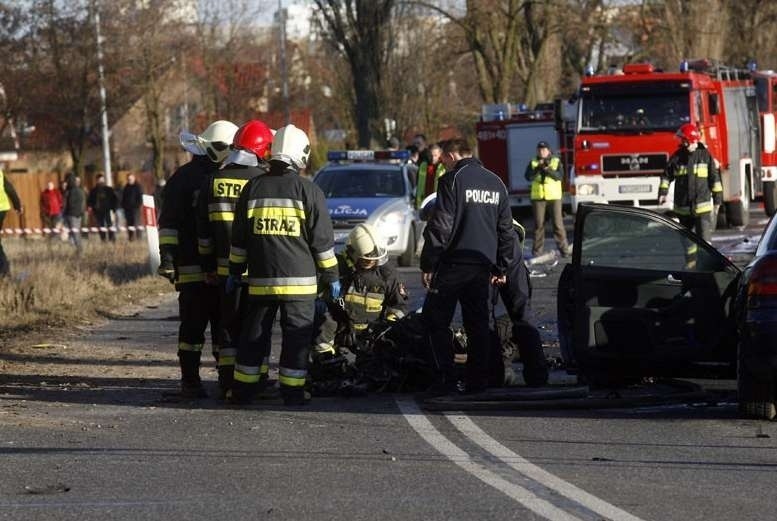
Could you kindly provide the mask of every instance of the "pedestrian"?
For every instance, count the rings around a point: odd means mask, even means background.
[[[48,239],[52,239],[59,233],[59,229],[62,223],[63,196],[61,191],[56,187],[54,182],[48,181],[45,189],[41,192],[40,203],[40,208],[41,218],[44,229],[49,229],[48,235]]]
[[[233,230],[227,291],[234,290],[247,268],[248,300],[239,341],[231,400],[237,404],[249,403],[259,386],[265,347],[269,341],[276,314],[279,310],[282,335],[279,382],[284,404],[301,406],[311,398],[305,389],[309,354],[314,325],[314,304],[319,282],[328,290],[329,297],[335,299],[340,297],[337,262],[333,248],[333,230],[324,195],[319,187],[297,173],[306,166],[311,151],[308,135],[293,125],[288,125],[278,130],[273,140],[269,173],[252,178],[242,190],[236,209]]]
[[[159,237],[160,263],[158,274],[166,278],[175,285],[178,296],[180,322],[177,353],[181,375],[180,384],[180,394],[182,398],[205,398],[207,394],[200,377],[201,354],[205,343],[205,331],[210,323],[212,354],[218,364],[220,347],[218,333],[220,328],[218,312],[218,285],[206,280],[198,248],[196,214],[196,207],[199,191],[210,174],[219,167],[218,158],[211,159],[201,141],[200,136],[182,132],[180,140],[183,148],[192,154],[191,160],[177,169],[166,184],[163,194],[164,204],[159,219]]]
[[[99,173],[96,177],[96,184],[89,193],[87,201],[87,207],[92,214],[99,230],[99,234],[101,241],[105,242],[106,240],[115,241],[115,234],[112,219],[112,213],[117,209],[117,197],[115,192],[112,187],[107,186],[104,175]]]
[[[418,166],[419,154],[417,149],[414,145],[410,145],[405,148],[408,154],[408,158],[406,161],[406,166],[411,183],[413,187],[417,189]]]
[[[263,121],[251,120],[239,128],[228,121],[217,127],[213,125],[201,135],[201,141],[209,156],[224,161],[225,166],[209,175],[200,191],[197,210],[197,225],[198,245],[202,266],[207,278],[216,282],[219,288],[220,328],[218,341],[221,347],[218,362],[218,380],[223,397],[231,390],[237,350],[237,341],[240,330],[240,306],[245,304],[245,295],[242,287],[227,294],[226,281],[229,274],[229,256],[236,203],[243,188],[250,179],[266,173],[269,168],[268,160],[273,136],[270,128]],[[261,378],[267,378],[268,360],[263,360]],[[268,358],[270,344],[264,347]]]
[[[422,203],[426,197],[436,192],[439,180],[445,173],[445,165],[441,162],[442,150],[438,143],[429,147],[430,161],[422,160],[418,167],[416,193],[416,208],[420,208]]]
[[[24,212],[24,208],[18,195],[14,187],[10,181],[5,175],[2,169],[0,169],[0,231],[3,231],[3,222],[8,211],[13,207],[20,218]],[[2,246],[2,235],[0,235],[0,278],[7,276],[10,272],[10,264]]]
[[[722,187],[718,164],[704,144],[700,142],[701,135],[695,124],[688,123],[681,126],[675,136],[681,141],[678,149],[672,154],[662,175],[659,190],[659,204],[665,204],[671,182],[675,180],[674,197],[674,213],[678,215],[681,224],[686,228],[694,231],[707,242],[711,241],[714,214],[713,209],[722,203]]]
[[[537,144],[537,154],[526,167],[525,178],[531,182],[530,196],[535,224],[533,249],[531,254],[536,257],[542,254],[544,250],[546,214],[550,214],[553,224],[553,232],[557,247],[562,256],[568,257],[572,250],[568,243],[563,221],[562,204],[562,164],[558,156],[552,154],[548,143],[540,140]]]
[[[139,225],[139,217],[143,193],[141,186],[136,182],[136,178],[134,174],[128,174],[127,181],[122,191],[121,200],[121,205],[125,216],[125,220],[128,230],[128,237],[131,242],[136,237],[140,237],[141,233],[139,228],[136,227]]]
[[[425,162],[429,163],[432,159],[427,144],[427,137],[423,134],[420,133],[415,135],[412,143],[416,148],[418,152],[418,160],[417,164],[420,165],[421,162]]]
[[[488,301],[491,284],[500,285],[506,283],[506,272],[512,261],[515,236],[513,230],[507,190],[498,176],[484,168],[481,162],[471,156],[471,150],[465,139],[453,139],[442,144],[442,159],[448,173],[440,179],[434,211],[424,231],[425,242],[421,257],[422,283],[428,290],[423,309],[423,318],[430,335],[432,364],[436,369],[438,378],[432,390],[444,394],[456,390],[456,379],[449,327],[457,302],[461,304],[463,323],[470,349],[467,354],[465,390],[469,392],[479,392],[487,387],[488,377],[487,350],[490,342]]]
[[[64,203],[63,216],[66,226],[69,231],[69,239],[76,249],[77,254],[81,255],[82,249],[81,231],[82,222],[86,209],[86,204],[87,196],[85,191],[81,186],[81,177],[72,174],[67,183],[67,188],[64,197]]]

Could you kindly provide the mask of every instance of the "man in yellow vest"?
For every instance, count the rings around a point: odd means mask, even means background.
[[[422,160],[418,168],[416,190],[416,208],[420,208],[421,204],[426,197],[436,192],[439,179],[445,172],[445,165],[441,162],[442,154],[442,150],[440,146],[436,144],[429,148],[431,159],[430,161]]]
[[[542,254],[544,248],[545,230],[544,225],[548,208],[553,220],[554,236],[559,250],[564,257],[571,255],[571,249],[568,243],[563,223],[562,208],[562,166],[559,157],[552,155],[548,143],[541,140],[537,145],[537,156],[531,160],[526,169],[525,176],[527,180],[531,182],[531,191],[530,195],[535,223],[534,242],[532,252],[535,257]]]
[[[22,215],[23,211],[23,207],[19,198],[13,186],[0,168],[0,230],[2,230],[4,218],[7,212],[12,206],[16,210],[18,215]],[[2,243],[0,239],[0,278],[9,274],[9,263],[2,247]]]

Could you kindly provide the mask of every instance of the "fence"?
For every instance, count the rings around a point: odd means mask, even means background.
[[[20,217],[13,210],[7,213],[3,226],[3,235],[35,234],[45,233],[41,216],[40,195],[50,180],[58,187],[64,176],[60,174],[38,172],[40,173],[9,173],[5,174],[14,187],[20,198],[25,210],[24,214]],[[116,173],[115,177],[117,186],[123,186],[129,173],[134,173],[145,194],[153,194],[156,186],[155,178],[152,172],[131,172],[124,171]],[[94,186],[94,178],[96,174],[86,175],[82,185],[87,192]],[[98,231],[90,215],[89,222],[83,223],[88,230],[94,233]]]

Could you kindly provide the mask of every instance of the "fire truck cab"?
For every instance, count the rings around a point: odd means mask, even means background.
[[[672,184],[668,201],[663,205],[657,204],[660,178],[670,156],[680,145],[674,134],[683,123],[695,122],[702,134],[702,141],[719,163],[725,204],[720,213],[726,216],[729,224],[740,227],[748,223],[750,202],[761,190],[761,144],[756,89],[748,71],[717,67],[704,60],[692,63],[684,62],[678,72],[659,71],[649,63],[627,64],[619,75],[588,75],[581,82],[574,152],[574,170],[570,180],[571,203],[574,211],[580,202],[610,203],[668,211],[672,209]]]

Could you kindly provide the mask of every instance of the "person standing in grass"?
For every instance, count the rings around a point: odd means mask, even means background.
[[[64,198],[64,209],[63,214],[66,226],[69,230],[69,235],[70,241],[75,247],[78,254],[82,253],[81,230],[82,221],[86,208],[87,195],[81,185],[81,178],[77,176],[73,176],[69,182]]]
[[[20,216],[23,214],[23,207],[19,198],[13,186],[0,168],[0,230],[2,230],[3,223],[6,213],[13,207]],[[1,236],[0,237],[0,278],[9,274],[10,266],[8,260],[2,247]]]

